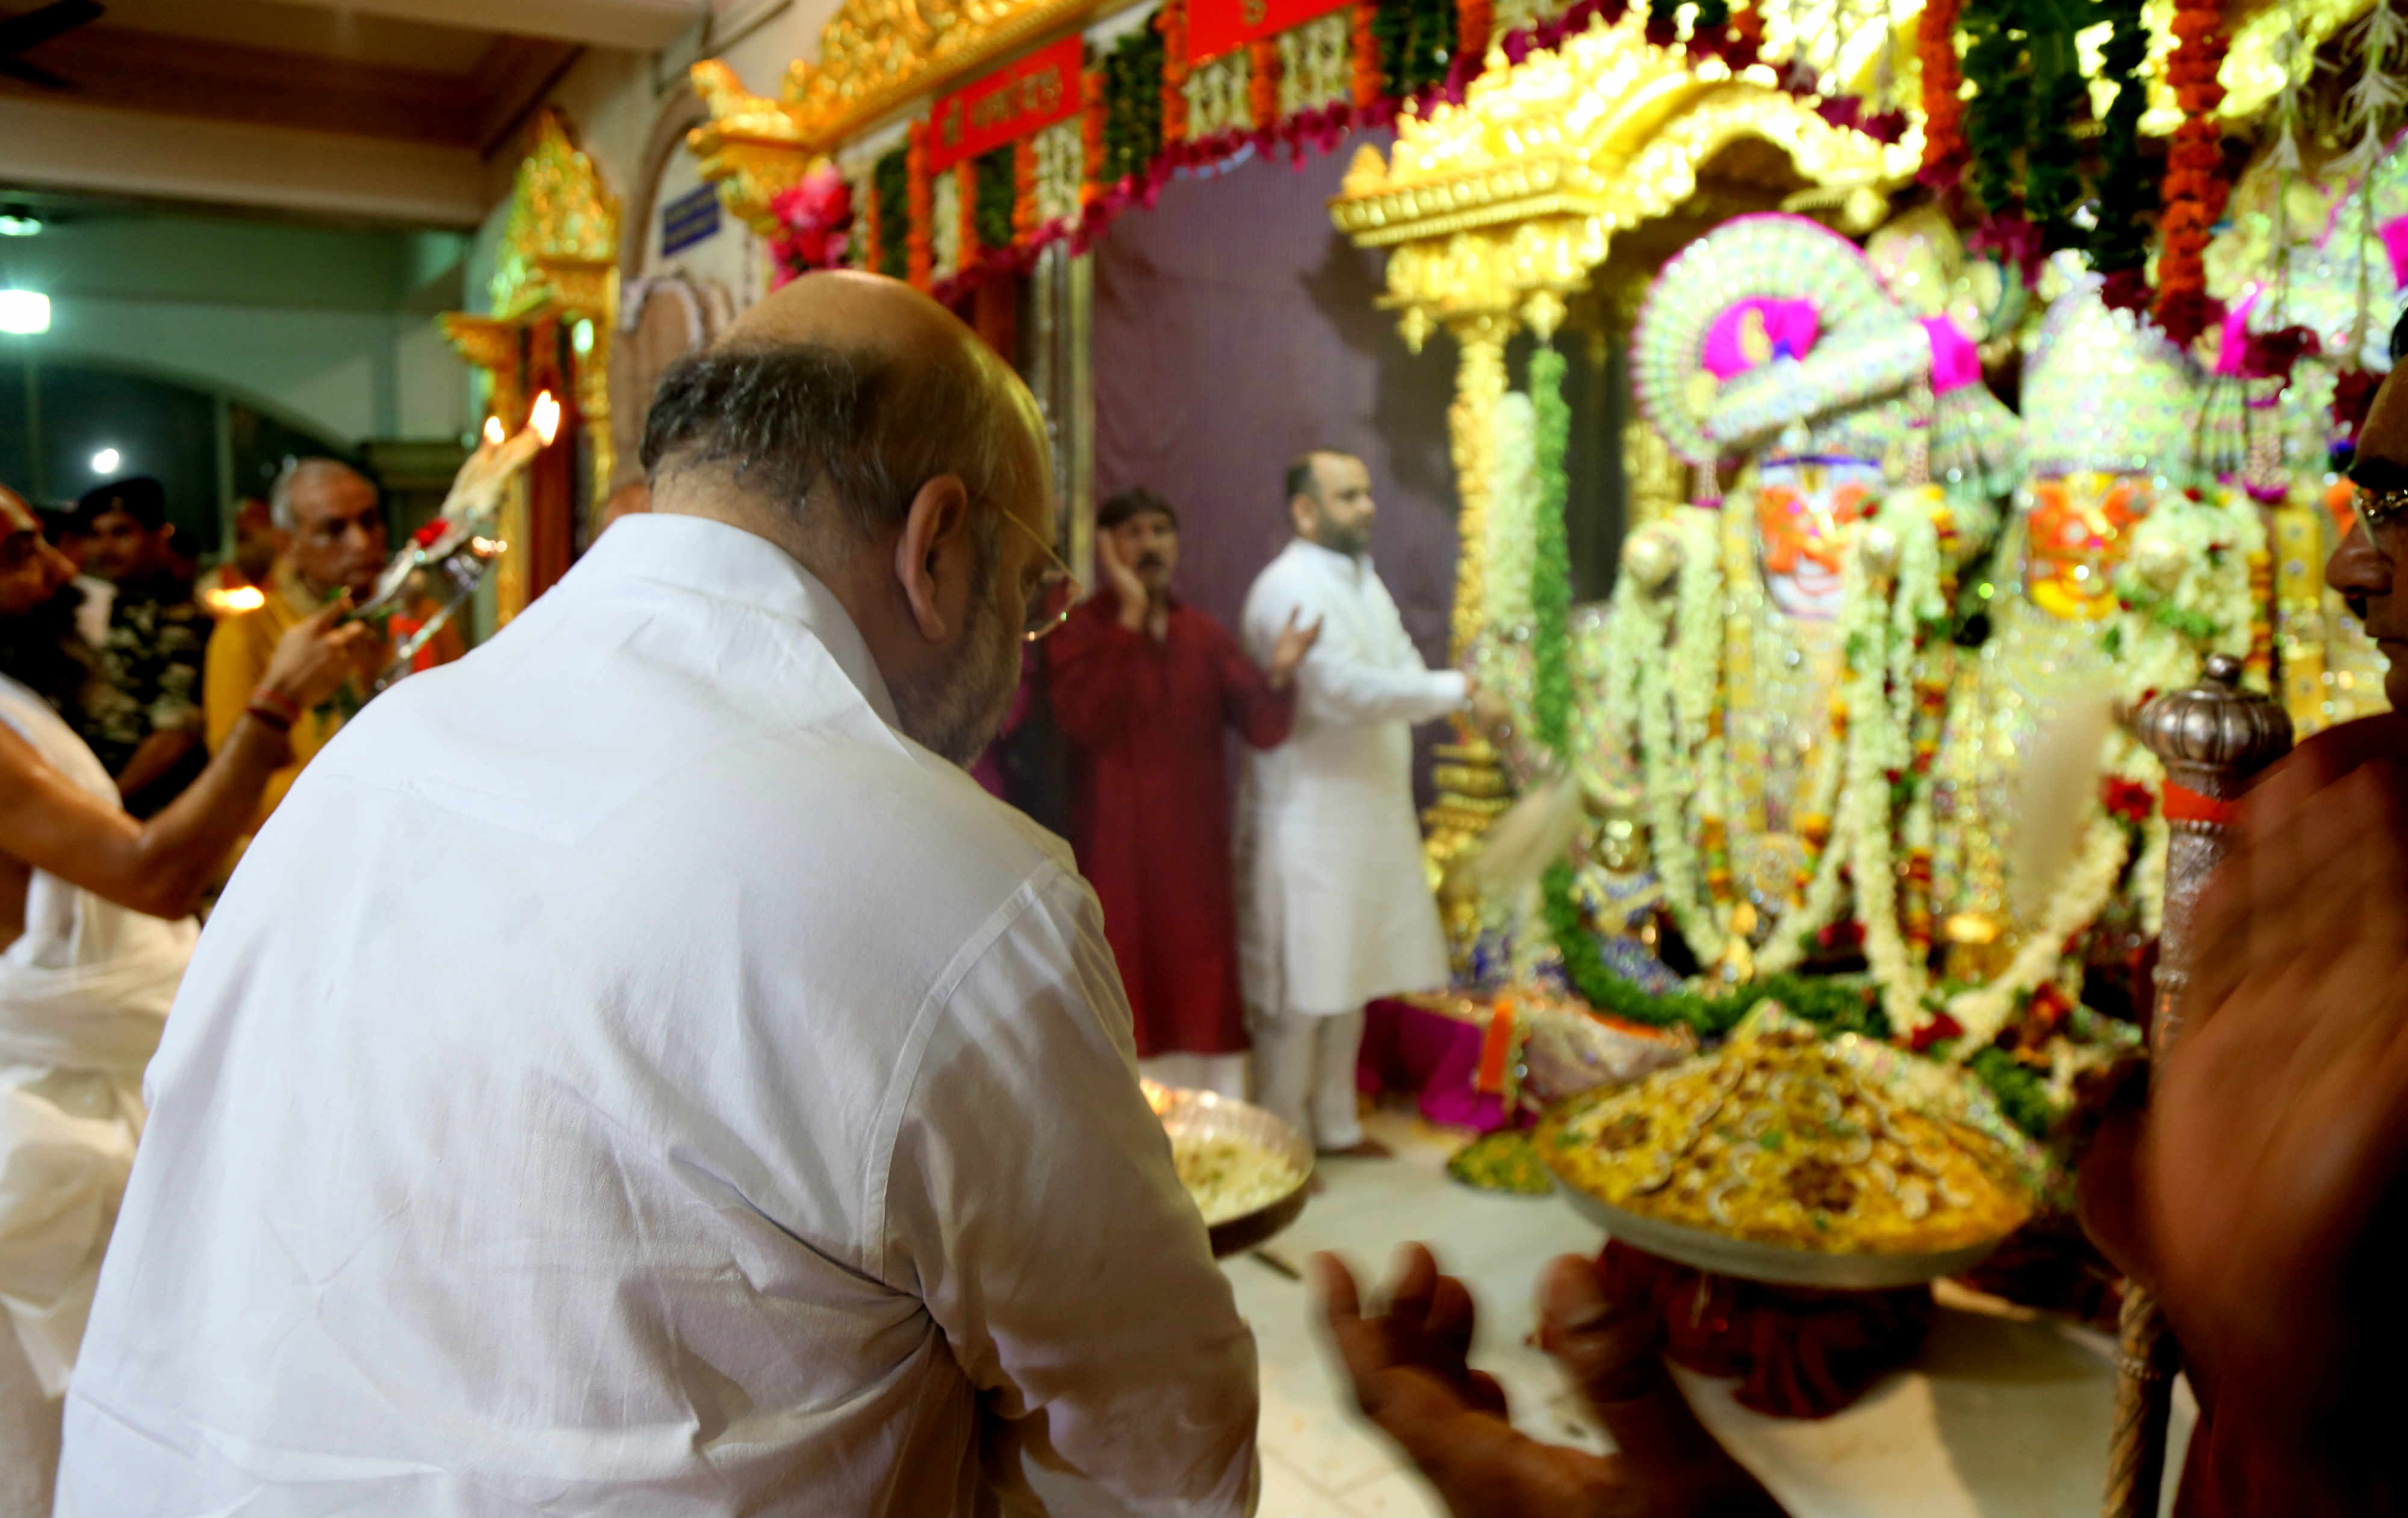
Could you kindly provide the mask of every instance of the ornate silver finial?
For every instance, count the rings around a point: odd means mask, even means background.
[[[2271,697],[2241,689],[2242,662],[2227,653],[2210,654],[2200,681],[2192,687],[2161,695],[2144,705],[2135,722],[2136,736],[2165,766],[2173,782],[2217,800],[2236,800],[2257,775],[2289,751],[2294,739],[2288,712]]]

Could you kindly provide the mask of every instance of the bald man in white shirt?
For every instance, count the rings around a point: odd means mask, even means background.
[[[62,1513],[1242,1513],[1256,1489],[1254,1349],[1136,1081],[1129,1014],[1094,900],[1061,843],[989,797],[964,773],[1011,700],[1023,637],[1058,569],[1042,426],[1027,391],[951,315],[891,280],[816,274],[767,298],[716,349],[666,377],[646,427],[653,511],[619,522],[561,583],[467,660],[397,686],[343,730],[262,832],[201,943],[150,1076],[156,1097],[69,1400]]]

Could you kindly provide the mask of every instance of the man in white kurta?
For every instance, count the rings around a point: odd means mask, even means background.
[[[723,349],[665,379],[646,434],[656,510],[617,523],[559,584],[465,662],[402,683],[343,729],[258,837],[202,942],[151,1076],[156,1100],[69,1408],[61,1512],[952,1514],[1010,1507],[1067,1512],[1240,1513],[1251,1504],[1256,1407],[1253,1344],[1136,1081],[1129,1017],[1095,900],[1061,843],[983,793],[960,767],[1010,697],[1024,609],[1052,519],[1033,403],[956,322],[889,280],[813,275],[756,306]],[[883,502],[847,494],[901,480],[905,515],[847,551]],[[777,439],[847,427],[813,459],[781,463]]]
[[[1258,663],[1270,653],[1293,613],[1322,629],[1314,655],[1299,667],[1297,718],[1287,744],[1250,753],[1240,814],[1240,945],[1245,994],[1254,1017],[1258,1097],[1326,1153],[1383,1153],[1358,1124],[1354,1077],[1367,1002],[1381,995],[1443,986],[1449,971],[1440,918],[1425,880],[1412,787],[1412,725],[1463,709],[1470,696],[1466,676],[1426,668],[1367,553],[1376,508],[1365,465],[1348,454],[1311,453],[1289,471],[1290,510],[1297,536],[1251,586],[1242,619],[1244,640]]]

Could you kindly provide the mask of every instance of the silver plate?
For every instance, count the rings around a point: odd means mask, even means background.
[[[1913,1286],[1962,1271],[1993,1253],[2004,1239],[1937,1253],[1907,1254],[1828,1253],[1732,1239],[1711,1231],[1634,1213],[1602,1201],[1557,1175],[1556,1189],[1581,1215],[1601,1227],[1612,1238],[1652,1254],[1703,1271],[1767,1283],[1836,1290],[1876,1290]]]
[[[1291,1191],[1259,1209],[1207,1227],[1216,1259],[1240,1253],[1263,1244],[1289,1225],[1302,1211],[1308,1196],[1314,1160],[1312,1147],[1271,1112],[1253,1104],[1208,1092],[1166,1087],[1143,1082],[1148,1096],[1170,1137],[1228,1138],[1290,1161],[1300,1176]]]

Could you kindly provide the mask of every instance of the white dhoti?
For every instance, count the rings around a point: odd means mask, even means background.
[[[1308,1013],[1256,1013],[1252,1029],[1257,1064],[1258,1102],[1324,1152],[1350,1149],[1365,1141],[1357,1112],[1356,1063],[1366,1021],[1362,1010],[1333,1015]]]
[[[192,922],[170,923],[132,912],[38,870],[28,883],[24,933],[0,952],[0,1512],[49,1512],[62,1404],[144,1120],[140,1083],[197,934]],[[25,688],[0,677],[0,718],[70,781],[115,805],[115,786],[89,748]]]

